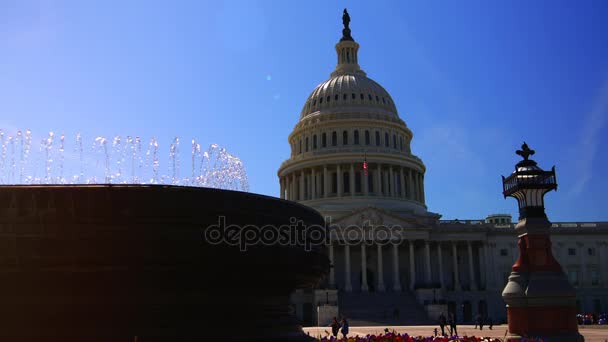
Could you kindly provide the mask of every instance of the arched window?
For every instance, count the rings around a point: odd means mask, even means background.
[[[327,96],[327,102],[330,102],[331,97],[329,96]]]
[[[357,145],[359,144],[359,132],[360,131],[356,130],[354,132],[354,144]]]
[[[364,100],[364,95],[362,92],[360,95],[360,99],[363,100]]]
[[[396,149],[397,149],[397,141],[396,136],[397,135],[393,134],[393,148]]]
[[[305,152],[308,152],[309,150],[309,139],[307,136],[305,139]]]
[[[370,145],[370,134],[368,130],[366,130],[365,133],[365,145]]]
[[[338,132],[334,131],[332,133],[332,146],[337,146],[337,133]]]
[[[383,104],[386,104],[385,98],[383,96],[382,99]]]
[[[368,98],[371,102],[372,101],[372,97],[371,94],[368,94]]]
[[[324,149],[327,145],[327,137],[326,133],[322,133],[322,146]]]
[[[380,133],[381,132],[377,131],[375,133],[375,142],[376,146],[380,146],[381,142],[380,144]]]
[[[302,152],[302,141],[300,138],[299,143],[299,152],[297,153],[301,154]]]
[[[343,131],[343,145],[348,145],[348,133],[347,131]]]
[[[347,93],[343,94],[343,100],[347,100],[347,94],[345,94]]]
[[[319,103],[322,104],[323,100],[322,96],[319,100]]]
[[[352,98],[353,100],[356,99],[356,94],[354,93],[352,93]]]
[[[317,135],[315,135],[317,134],[313,135],[313,149],[317,149]]]
[[[385,144],[385,147],[389,147],[390,142],[389,141],[389,135],[386,131],[385,134],[384,140]]]
[[[339,99],[339,95],[337,93],[334,98],[336,101]]]
[[[379,102],[379,98],[376,94],[376,102]]]

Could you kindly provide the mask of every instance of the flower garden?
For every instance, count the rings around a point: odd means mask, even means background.
[[[356,336],[345,338],[336,338],[332,336],[318,338],[317,341],[324,342],[332,341],[333,342],[508,342],[510,339],[504,339],[487,337],[467,336],[454,336],[450,337],[438,336],[432,336],[428,337],[420,336],[411,336],[406,333],[402,334],[391,332],[382,334],[361,336]],[[540,338],[534,339],[528,339],[524,338],[521,342],[543,342],[544,340]]]

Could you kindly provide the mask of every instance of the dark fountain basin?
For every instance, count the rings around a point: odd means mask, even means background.
[[[249,246],[246,251],[227,243],[211,244],[204,237],[223,215],[227,225],[283,226],[292,224],[295,217],[307,225],[323,225],[323,218],[314,210],[291,202],[254,194],[205,188],[165,186],[115,185],[46,186],[0,186],[0,336],[11,336],[10,341],[37,337],[36,341],[174,341],[253,340],[275,341],[307,339],[288,308],[289,295],[295,288],[313,286],[328,272],[329,261],[316,241],[309,252],[301,245],[270,243]]]

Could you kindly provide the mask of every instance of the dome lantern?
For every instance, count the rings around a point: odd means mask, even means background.
[[[342,31],[343,35],[338,44],[336,44],[336,50],[338,59],[338,63],[336,69],[331,76],[347,74],[358,73],[365,75],[358,64],[358,58],[357,53],[359,48],[359,44],[355,42],[351,35],[351,31],[349,27],[350,17],[346,9],[344,9],[343,20],[344,29]]]

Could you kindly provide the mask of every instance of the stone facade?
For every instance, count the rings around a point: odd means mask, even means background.
[[[413,154],[410,147],[413,134],[398,114],[395,104],[387,91],[368,77],[359,67],[357,54],[359,46],[354,40],[342,40],[336,46],[338,65],[328,80],[317,86],[306,101],[298,122],[289,137],[291,156],[279,167],[280,197],[310,206],[324,215],[331,227],[331,243],[327,248],[333,266],[329,276],[319,288],[341,297],[354,293],[374,295],[414,296],[427,313],[437,311],[437,305],[447,305],[447,310],[456,313],[458,321],[470,321],[478,314],[491,316],[495,323],[506,319],[505,305],[501,293],[518,254],[517,239],[510,215],[491,215],[481,220],[442,221],[440,215],[428,211],[425,203],[424,182],[425,167],[421,159]],[[608,222],[591,223],[554,223],[552,232],[553,251],[572,284],[577,288],[579,311],[608,311]],[[306,323],[314,324],[318,303],[314,289],[298,291],[293,297],[296,312]]]

